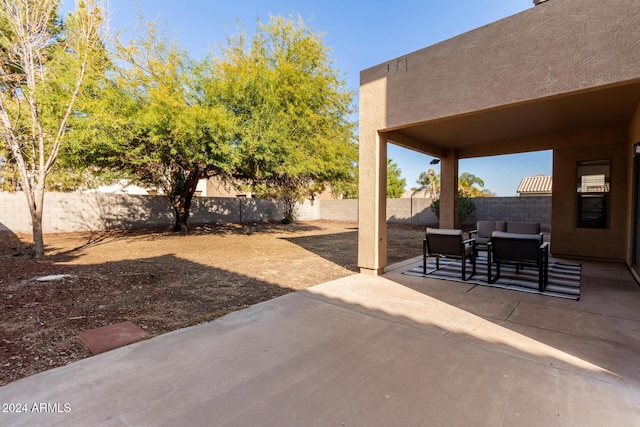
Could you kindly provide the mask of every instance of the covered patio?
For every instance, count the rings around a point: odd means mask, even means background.
[[[549,0],[521,13],[361,72],[360,101],[360,130],[359,265],[361,273],[381,275],[387,265],[386,228],[386,144],[391,143],[436,157],[441,161],[440,228],[457,228],[458,159],[547,150],[553,150],[552,236],[551,255],[558,257],[609,261],[628,265],[635,276],[640,278],[640,169],[638,157],[640,148],[640,34],[637,30],[640,3],[633,0]],[[597,214],[586,210],[595,207],[600,210]]]

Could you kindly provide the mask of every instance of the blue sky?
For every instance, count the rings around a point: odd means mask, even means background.
[[[314,1],[294,0],[276,0],[272,1],[246,0],[227,1],[213,0],[110,0],[110,26],[115,30],[124,30],[123,41],[134,36],[139,13],[147,20],[161,18],[168,33],[172,35],[195,57],[201,56],[239,32],[238,22],[242,23],[250,33],[255,27],[256,21],[267,22],[270,15],[299,16],[315,31],[324,34],[325,44],[331,48],[335,68],[341,72],[349,89],[358,93],[360,71],[533,7],[533,0],[463,0],[447,1],[425,0],[368,1],[356,0],[318,0]],[[551,175],[551,152],[538,153],[504,156],[500,158],[467,159],[460,161],[459,172],[469,172],[483,179],[486,187],[501,196],[515,196],[517,187],[523,177],[540,173]],[[420,173],[428,168],[431,158],[389,144],[388,156],[399,165],[407,182],[407,188],[413,187]],[[62,13],[72,9],[74,1],[63,0]]]

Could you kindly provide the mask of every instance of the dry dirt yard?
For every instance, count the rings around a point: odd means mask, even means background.
[[[182,234],[161,230],[147,230],[57,234],[44,236],[48,256],[40,261],[30,258],[30,236],[0,236],[0,385],[90,356],[90,352],[77,336],[84,331],[129,320],[153,336],[214,319],[260,302],[357,272],[357,224],[314,221],[289,225],[271,224],[200,226]],[[389,264],[421,254],[422,227],[390,226],[388,239]],[[50,275],[65,275],[63,279],[51,281],[35,280]]]

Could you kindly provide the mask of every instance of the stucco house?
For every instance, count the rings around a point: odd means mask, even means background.
[[[453,38],[362,71],[360,77],[360,176],[358,265],[363,273],[380,274],[387,264],[386,211],[385,185],[387,144],[392,143],[439,158],[441,162],[441,207],[440,228],[456,228],[458,159],[553,149],[552,255],[628,263],[637,278],[640,271],[640,72],[640,2],[636,0],[547,0],[517,14]]]

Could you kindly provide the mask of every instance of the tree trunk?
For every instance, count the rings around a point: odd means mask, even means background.
[[[196,189],[199,180],[202,176],[203,172],[197,167],[195,171],[190,172],[179,195],[173,199],[173,206],[175,214],[175,219],[176,221],[173,230],[174,232],[187,231],[188,229],[187,222],[189,215],[189,211],[192,199]]]
[[[33,258],[43,258],[45,254],[44,247],[43,235],[42,222],[42,214],[41,210],[38,212],[32,213],[31,218],[32,216],[33,244]]]
[[[33,234],[33,242],[34,246],[33,253],[33,258],[43,258],[45,255],[43,236],[43,228],[42,224],[43,220],[44,203],[45,187],[46,173],[41,172],[35,184],[35,188],[31,188],[33,196],[33,207],[31,211]]]
[[[45,254],[44,246],[42,221],[43,217],[44,195],[44,181],[40,182],[32,183],[23,179],[23,183],[25,183],[23,190],[26,197],[30,212],[32,225],[33,241],[33,251],[32,256],[35,258],[43,258]],[[44,176],[40,178],[44,180]]]

